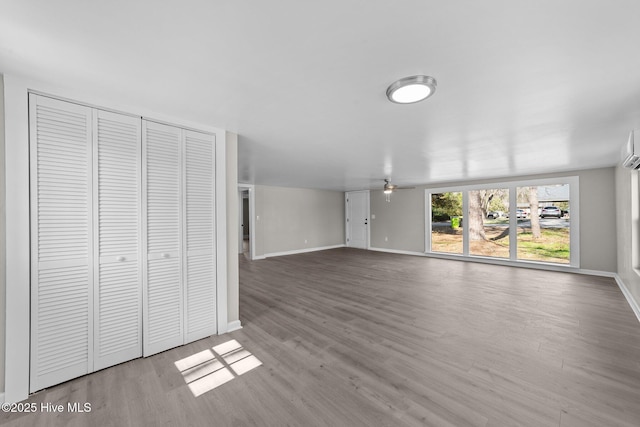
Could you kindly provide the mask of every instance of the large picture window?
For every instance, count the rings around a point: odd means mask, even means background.
[[[543,263],[579,267],[578,222],[578,177],[562,177],[561,178],[432,189],[426,190],[426,253],[521,262]]]

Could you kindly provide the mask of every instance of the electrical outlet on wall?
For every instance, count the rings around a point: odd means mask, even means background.
[[[308,242],[307,238],[306,240],[305,238],[304,243],[307,244]]]
[[[385,242],[388,242],[388,238],[389,237],[385,236]]]

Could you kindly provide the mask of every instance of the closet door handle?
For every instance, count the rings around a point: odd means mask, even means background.
[[[116,260],[121,262],[126,260],[127,259],[123,256],[119,256],[116,258],[118,259]]]
[[[164,253],[163,252],[162,257],[166,259],[171,257],[172,256],[168,253]]]

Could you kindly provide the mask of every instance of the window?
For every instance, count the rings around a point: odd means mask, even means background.
[[[426,190],[427,233],[426,238],[426,252],[430,253],[520,262],[532,262],[579,267],[578,234],[578,177],[563,177],[558,178],[506,183],[442,188]]]
[[[481,190],[472,190],[468,192],[468,197],[469,251],[469,255],[503,258],[508,259],[510,254],[509,223],[509,190],[505,188],[492,188]]]
[[[518,207],[525,211],[525,216],[517,219],[517,258],[521,260],[528,260],[568,264],[570,260],[570,184],[560,184],[558,185],[528,186],[517,188],[518,202]]]
[[[463,253],[463,237],[461,220],[462,216],[462,192],[446,192],[442,193],[431,194],[431,251],[435,252],[461,254]]]

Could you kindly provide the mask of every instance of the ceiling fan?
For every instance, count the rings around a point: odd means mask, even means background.
[[[390,202],[390,197],[393,191],[397,190],[410,189],[415,189],[415,187],[403,187],[391,184],[389,179],[384,179],[385,184],[383,188],[383,192],[385,196],[387,202]]]

